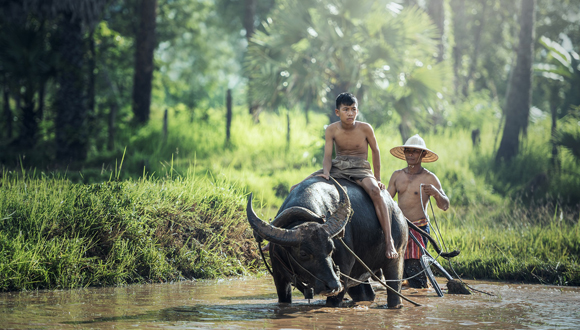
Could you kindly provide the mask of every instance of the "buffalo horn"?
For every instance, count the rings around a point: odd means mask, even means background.
[[[335,212],[330,214],[327,221],[324,226],[326,230],[330,235],[330,237],[334,237],[341,232],[348,222],[349,218],[351,214],[351,206],[349,198],[344,189],[333,177],[332,179],[334,184],[339,192],[340,197],[339,206]]]
[[[252,203],[253,194],[250,194],[247,207],[246,209],[248,220],[251,226],[259,236],[273,243],[285,246],[291,246],[299,244],[300,240],[299,241],[298,229],[289,229],[279,228],[265,222],[258,217],[253,210]]]

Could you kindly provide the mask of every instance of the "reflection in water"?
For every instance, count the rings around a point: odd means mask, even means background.
[[[209,281],[186,282],[151,285],[136,285],[114,288],[95,288],[61,291],[41,291],[0,294],[0,328],[39,329],[106,328],[129,329],[243,329],[254,328],[277,329],[365,329],[392,328],[413,329],[417,327],[455,329],[467,327],[485,329],[544,328],[576,329],[580,323],[580,312],[576,309],[580,304],[580,288],[575,288],[481,282],[470,282],[476,289],[495,293],[495,297],[478,294],[469,296],[448,294],[439,299],[433,290],[406,289],[403,293],[424,306],[417,308],[406,302],[404,309],[386,310],[386,291],[377,286],[377,300],[372,303],[359,303],[347,308],[325,308],[323,297],[317,297],[309,303],[296,291],[293,304],[278,304],[271,277]]]

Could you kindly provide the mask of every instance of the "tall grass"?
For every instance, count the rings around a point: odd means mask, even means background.
[[[220,276],[246,274],[253,271],[257,255],[251,248],[245,217],[244,191],[223,180],[196,176],[192,173],[169,180],[148,178],[121,182],[111,181],[91,185],[76,184],[59,177],[32,177],[4,172],[1,182],[0,199],[0,291],[45,288],[67,288],[97,285],[114,285],[137,282],[161,282],[190,278],[208,278]]]
[[[562,211],[556,205],[549,203],[527,207],[523,207],[508,200],[501,204],[490,206],[476,204],[468,208],[453,209],[449,215],[439,214],[439,222],[447,247],[461,250],[461,254],[452,261],[457,272],[468,278],[488,279],[566,285],[580,285],[580,219]]]

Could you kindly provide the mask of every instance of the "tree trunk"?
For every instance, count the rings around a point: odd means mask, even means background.
[[[309,110],[312,104],[313,98],[313,97],[312,93],[309,92],[306,97],[305,107],[304,112],[305,110],[305,115],[306,125],[309,125]]]
[[[256,0],[244,0],[244,10],[242,22],[246,33],[246,38],[249,46],[252,37],[255,31],[254,23],[256,12]],[[247,97],[249,114],[254,116],[255,122],[259,121],[256,111],[257,107],[253,102],[251,86],[251,77],[248,77],[248,92]]]
[[[460,70],[462,66],[462,58],[465,47],[465,0],[452,0],[451,5],[453,9],[453,27],[455,43],[453,50],[453,66],[454,78],[455,94],[457,97],[462,89],[461,84],[462,80],[460,74]]]
[[[109,151],[113,151],[114,149],[114,145],[116,132],[115,127],[115,121],[118,109],[117,110],[118,107],[116,102],[111,102],[110,107],[110,109],[108,119],[108,131],[107,150]]]
[[[519,153],[519,134],[522,132],[524,137],[527,132],[531,99],[532,68],[533,52],[535,9],[535,0],[523,0],[521,9],[519,41],[516,64],[511,78],[509,82],[509,93],[507,97],[506,108],[506,119],[501,142],[496,157],[496,163],[502,160],[509,161]]]
[[[154,57],[154,51],[156,44],[155,38],[156,18],[157,0],[142,0],[139,9],[140,22],[136,38],[135,55],[135,66],[133,90],[133,112],[137,123],[144,124],[149,120],[150,112],[152,84],[154,65],[153,61]]]
[[[97,128],[95,121],[96,116],[95,111],[95,84],[96,76],[95,78],[96,60],[95,46],[94,33],[94,29],[92,29],[89,35],[88,40],[88,44],[89,48],[87,72],[88,76],[87,95],[88,129],[89,127],[90,132],[89,136],[92,137],[96,136]]]
[[[485,22],[487,5],[487,0],[482,0],[481,18],[479,21],[479,25],[476,26],[473,53],[471,57],[469,70],[465,82],[463,86],[463,95],[468,97],[469,93],[469,87],[474,74],[476,69],[478,58],[480,51],[481,37]]]
[[[167,141],[168,135],[168,109],[166,109],[164,110],[163,123],[163,129],[162,127],[163,133],[163,144],[164,146]]]
[[[3,87],[3,94],[4,110],[5,128],[6,135],[5,135],[7,143],[8,142],[10,142],[12,138],[13,134],[13,114],[10,105],[10,97],[9,90],[6,79],[5,78],[5,83],[6,83]]]
[[[438,38],[437,36],[438,44],[438,52],[437,61],[440,62],[443,60],[444,54],[444,46],[443,42],[445,17],[444,2],[443,0],[429,0],[427,6],[427,13],[431,18],[438,29]]]
[[[57,49],[59,55],[60,69],[57,75],[57,80],[59,87],[56,93],[55,100],[56,117],[55,121],[56,141],[56,153],[57,161],[65,164],[71,161],[81,161],[86,158],[87,148],[87,135],[86,119],[87,109],[85,99],[85,81],[82,73],[84,65],[83,38],[80,19],[67,11],[60,20],[58,44]]]

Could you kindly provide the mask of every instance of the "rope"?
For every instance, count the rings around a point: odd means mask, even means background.
[[[261,241],[258,241],[258,244],[260,252],[261,255],[264,263],[267,269],[271,275],[273,277],[274,277],[273,272],[269,266],[262,250],[261,243]]]
[[[415,305],[416,306],[421,306],[421,305],[408,298],[404,296],[394,289],[389,286],[378,278],[370,268],[356,255],[340,237],[336,237],[343,245],[355,258],[371,275],[372,278],[387,288],[387,290],[388,290],[397,295],[401,298]]]
[[[482,293],[491,296],[495,296],[494,294],[484,291],[476,289],[464,282],[455,270],[452,264],[451,259],[447,259],[450,267],[457,279],[458,280],[464,285],[470,289],[476,292]],[[430,205],[435,225],[435,232],[438,232],[438,236],[440,237],[443,247],[447,250],[447,248],[444,240],[442,235],[441,235],[439,227],[436,218],[433,207],[431,202],[430,201]]]

